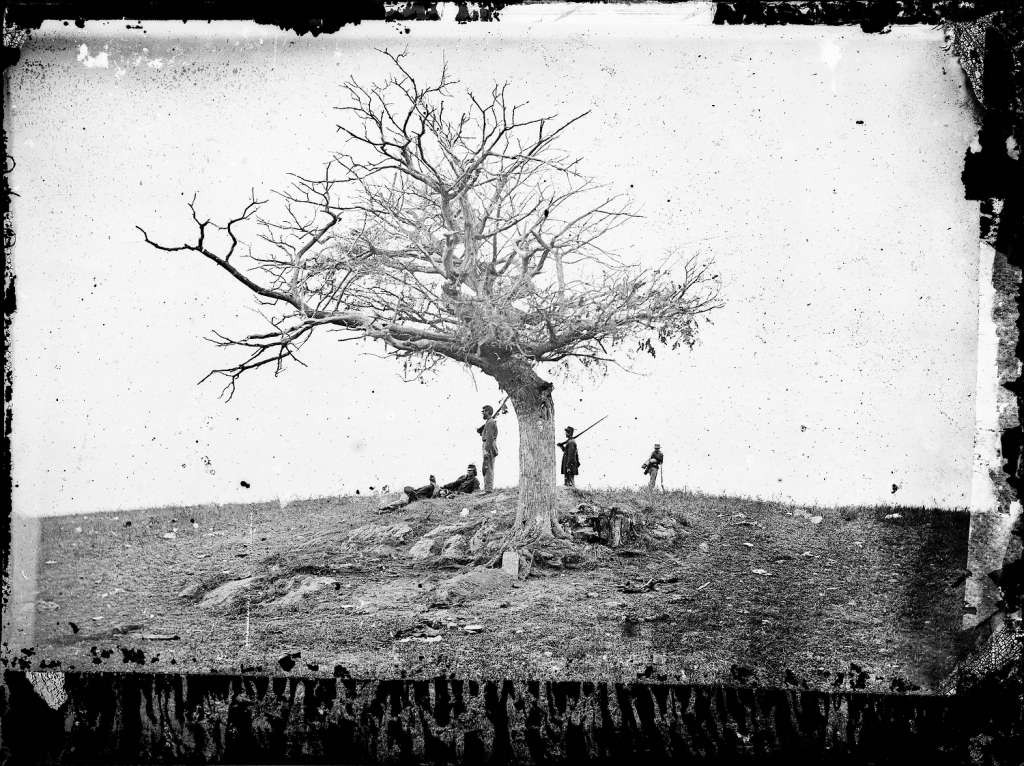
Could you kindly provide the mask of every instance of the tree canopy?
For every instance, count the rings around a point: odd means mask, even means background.
[[[570,360],[601,365],[614,361],[613,348],[654,352],[656,344],[693,344],[699,318],[719,305],[718,282],[708,263],[693,256],[655,270],[630,263],[605,247],[609,231],[640,220],[625,198],[609,193],[582,171],[583,160],[560,147],[574,124],[585,117],[529,116],[525,105],[509,102],[506,86],[496,86],[484,97],[458,92],[446,68],[432,82],[422,83],[405,64],[405,54],[386,54],[393,72],[382,82],[368,86],[351,79],[342,85],[347,102],[340,107],[339,144],[317,174],[294,174],[273,205],[254,196],[235,218],[218,223],[200,217],[194,198],[190,206],[196,230],[196,241],[170,245],[155,241],[140,227],[147,243],[165,252],[192,251],[208,258],[257,296],[269,324],[264,330],[235,339],[216,333],[213,342],[247,351],[243,360],[209,374],[226,376],[228,397],[243,372],[269,365],[279,372],[318,328],[343,333],[346,338],[380,341],[387,353],[402,360],[407,377],[416,377],[447,358],[494,374],[504,368]]]

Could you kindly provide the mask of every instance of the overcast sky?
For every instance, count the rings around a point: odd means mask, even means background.
[[[165,241],[189,236],[187,201],[197,192],[201,212],[212,217],[238,214],[250,195],[284,185],[288,171],[314,171],[339,140],[335,130],[342,78],[374,79],[383,73],[379,47],[408,48],[414,71],[435,74],[443,59],[463,85],[479,90],[508,79],[512,96],[542,113],[592,113],[567,136],[565,147],[583,156],[587,173],[634,198],[645,216],[616,235],[615,245],[627,259],[653,264],[673,245],[715,258],[726,302],[693,351],[670,352],[600,378],[556,379],[557,428],[610,417],[580,444],[583,486],[636,485],[652,442],[663,443],[666,486],[829,504],[894,503],[963,507],[969,502],[975,417],[977,306],[977,204],[962,199],[961,159],[976,130],[960,71],[936,30],[897,28],[887,35],[865,35],[853,27],[712,27],[705,6],[513,7],[495,24],[413,23],[366,23],[315,40],[249,24],[88,24],[85,30],[48,23],[22,51],[21,63],[7,72],[6,127],[14,160],[17,302],[13,334],[15,508],[29,514],[315,496],[456,477],[477,455],[479,406],[500,401],[495,383],[452,365],[427,384],[403,384],[396,363],[372,356],[380,350],[318,338],[305,348],[306,368],[250,375],[227,404],[217,383],[195,384],[208,370],[236,358],[202,340],[213,328],[232,336],[262,329],[247,292],[198,257],[154,252],[142,244],[136,223]],[[511,416],[500,421],[498,485],[515,483],[518,442]]]

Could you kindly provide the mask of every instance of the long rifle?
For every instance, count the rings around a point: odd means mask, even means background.
[[[503,412],[503,409],[510,398],[511,394],[507,394],[505,398],[494,412],[491,419],[495,418]]]
[[[507,402],[510,397],[510,394],[508,394],[491,416],[488,421],[496,419],[498,415],[502,414],[503,409]],[[477,433],[482,433],[483,429],[483,425],[477,428]]]
[[[593,428],[609,416],[605,415],[597,421],[592,424],[586,428],[578,434],[575,434],[573,438],[577,439]],[[568,440],[564,441],[560,442],[555,446],[561,446],[565,444]]]

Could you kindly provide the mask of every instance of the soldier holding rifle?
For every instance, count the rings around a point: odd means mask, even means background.
[[[496,421],[496,415],[504,413],[508,395],[495,413],[494,408],[486,404],[482,409],[482,415],[485,423],[476,429],[482,440],[482,459],[481,468],[484,480],[483,485],[485,494],[492,492],[494,485],[494,461],[498,453],[496,442],[498,431]]]
[[[566,439],[557,445],[562,451],[561,472],[564,476],[564,483],[566,487],[575,487],[574,480],[579,471],[580,464],[577,445],[573,435],[575,430],[570,426],[565,428]]]
[[[581,432],[578,436],[574,436],[574,430],[571,426],[565,428],[566,439],[556,445],[562,450],[561,472],[564,477],[565,486],[575,488],[575,478],[579,471],[580,461],[576,439],[603,421],[608,416],[604,416]]]
[[[656,484],[660,469],[664,461],[664,455],[661,450],[660,445],[656,443],[652,452],[649,458],[643,465],[644,473],[649,476],[648,492],[653,493],[656,488]]]

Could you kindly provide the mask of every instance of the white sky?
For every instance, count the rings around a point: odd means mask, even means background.
[[[209,370],[235,358],[202,340],[213,328],[233,336],[262,328],[247,293],[197,256],[160,254],[142,245],[136,223],[165,241],[189,235],[186,202],[198,190],[201,210],[211,216],[236,214],[250,195],[285,184],[287,171],[313,171],[335,145],[341,79],[379,77],[383,58],[374,47],[408,48],[416,71],[435,72],[444,57],[455,77],[477,90],[508,79],[512,93],[542,113],[592,111],[564,145],[585,157],[587,172],[634,197],[646,217],[620,233],[617,243],[628,258],[652,263],[672,244],[714,256],[727,302],[692,352],[667,353],[601,379],[556,380],[557,422],[581,428],[606,413],[611,417],[581,442],[583,486],[635,485],[652,441],[664,445],[667,486],[823,503],[896,503],[963,507],[970,498],[977,332],[977,204],[962,200],[961,158],[975,131],[958,65],[943,51],[941,32],[917,27],[869,37],[850,27],[710,27],[706,7],[511,7],[496,24],[413,23],[365,24],[317,39],[241,24],[147,24],[145,33],[118,24],[44,25],[7,75],[6,124],[14,160],[17,302],[13,333],[15,509],[31,515],[158,505],[306,497],[422,482],[431,471],[447,482],[477,459],[479,406],[499,401],[496,384],[453,366],[428,385],[401,383],[397,364],[323,337],[306,346],[306,367],[249,376],[225,405],[216,382],[194,385]],[[517,440],[512,417],[500,421],[498,485],[515,483]]]

